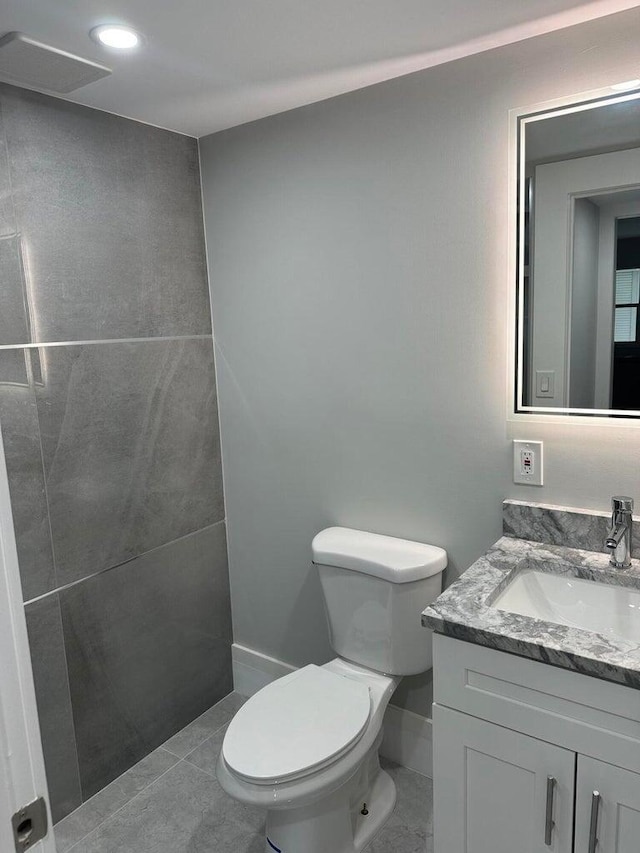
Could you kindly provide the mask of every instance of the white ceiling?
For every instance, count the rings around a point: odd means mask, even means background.
[[[393,0],[0,0],[0,34],[17,30],[49,44],[110,66],[114,73],[71,94],[71,100],[150,123],[199,136],[503,44],[639,5],[640,0]],[[146,35],[146,44],[136,52],[116,54],[91,42],[87,31],[103,21],[128,23]]]

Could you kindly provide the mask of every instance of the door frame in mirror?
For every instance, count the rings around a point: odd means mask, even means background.
[[[638,427],[640,410],[586,409],[567,407],[528,406],[523,404],[523,326],[524,224],[525,162],[521,155],[524,132],[528,123],[559,115],[588,110],[601,105],[626,102],[640,99],[640,84],[635,88],[625,91],[618,91],[609,86],[509,110],[509,153],[508,250],[509,302],[507,316],[508,327],[507,392],[507,420],[566,423],[568,416],[573,422],[629,425]]]

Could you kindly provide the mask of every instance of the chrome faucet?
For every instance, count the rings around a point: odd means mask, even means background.
[[[634,502],[632,498],[625,496],[613,496],[611,501],[612,509],[611,528],[605,541],[605,547],[611,551],[610,565],[619,569],[631,567],[632,527],[632,514],[634,506]]]

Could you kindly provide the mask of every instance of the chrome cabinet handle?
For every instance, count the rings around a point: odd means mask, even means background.
[[[551,846],[553,829],[555,825],[553,818],[554,800],[554,793],[557,782],[555,778],[551,776],[547,776],[546,801],[545,834],[545,846]]]
[[[595,853],[598,842],[597,833],[597,828],[599,812],[599,808],[601,800],[601,794],[597,791],[593,791],[592,795],[591,812],[590,820],[589,841],[588,853]]]

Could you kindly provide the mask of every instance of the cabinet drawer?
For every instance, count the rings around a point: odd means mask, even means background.
[[[538,738],[634,770],[640,768],[640,691],[513,655],[436,634],[433,638],[434,658],[434,700],[439,705],[452,708]]]

